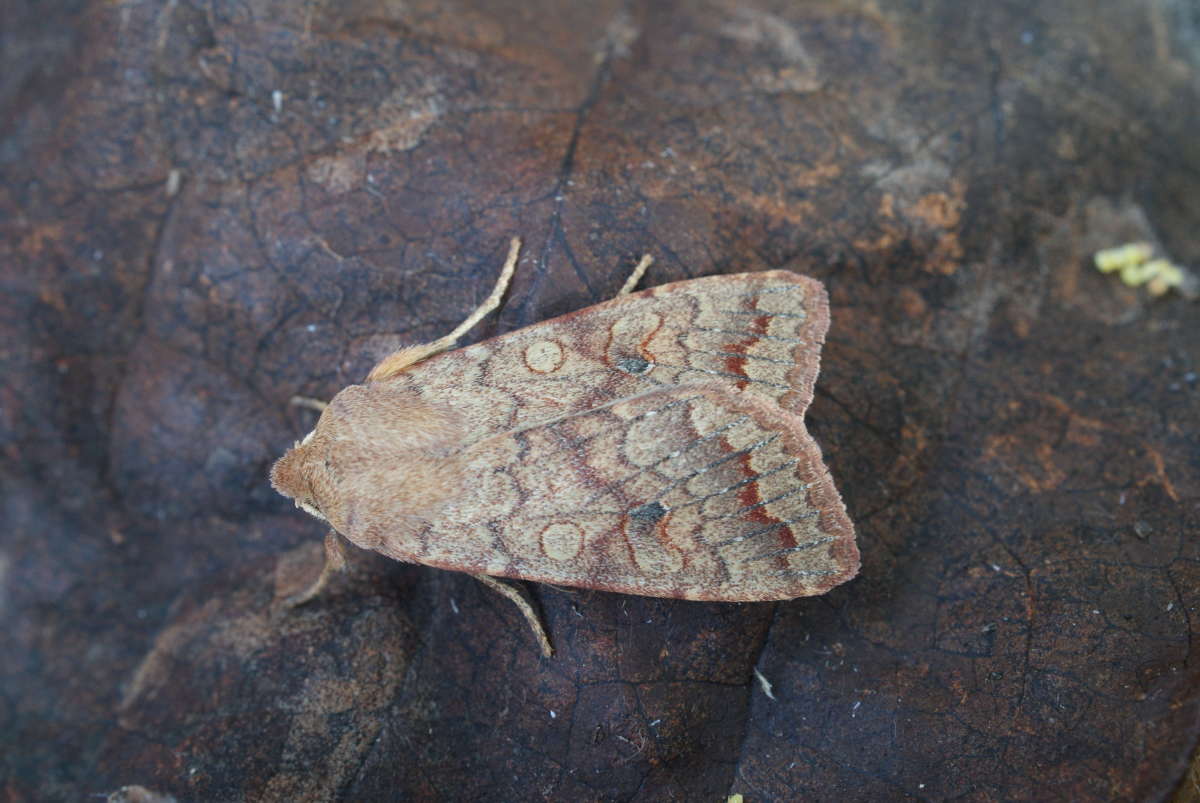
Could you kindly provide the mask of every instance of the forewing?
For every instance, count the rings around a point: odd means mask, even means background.
[[[818,281],[786,271],[708,277],[670,284],[619,298],[424,361],[392,381],[406,382],[433,402],[450,405],[467,419],[475,439],[587,410],[649,390],[707,381],[743,391],[801,417],[809,404],[819,367],[820,351],[829,322],[826,291]]]
[[[486,541],[486,561],[472,569],[496,575],[653,596],[732,601],[782,599],[822,593],[853,576],[859,565],[853,530],[817,447],[798,417],[757,396],[710,382],[652,390],[614,401],[594,409],[515,429],[476,443],[467,454],[470,489],[444,509],[426,538],[427,550],[419,561],[461,569],[462,535]]]

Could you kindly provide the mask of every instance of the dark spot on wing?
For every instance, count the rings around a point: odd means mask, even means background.
[[[630,518],[651,523],[656,522],[665,516],[667,512],[666,508],[659,502],[655,501],[636,507],[629,511]]]
[[[616,363],[616,367],[623,372],[633,375],[642,375],[648,373],[652,367],[652,364],[646,360],[638,357],[621,358]]]

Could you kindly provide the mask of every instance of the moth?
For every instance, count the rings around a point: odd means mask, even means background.
[[[811,401],[830,312],[824,286],[815,279],[781,270],[697,278],[631,292],[652,260],[645,256],[615,299],[454,351],[458,339],[499,304],[517,263],[521,243],[515,238],[493,293],[460,327],[435,342],[401,349],[381,361],[362,384],[348,386],[324,406],[315,428],[274,464],[270,479],[278,491],[330,526],[322,575],[294,602],[309,600],[344,562],[339,537],[394,559],[470,573],[519,604],[547,656],[551,648],[538,618],[521,592],[496,577],[657,597],[733,602],[779,600],[821,594],[856,575],[860,563],[852,524],[803,416]]]

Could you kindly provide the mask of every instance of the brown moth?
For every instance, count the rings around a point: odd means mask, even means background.
[[[519,603],[548,655],[549,646],[536,615],[514,588],[490,579],[502,577],[649,596],[736,602],[778,600],[821,594],[856,575],[860,563],[852,524],[803,417],[812,397],[829,316],[827,296],[820,281],[783,270],[705,277],[629,293],[651,261],[645,257],[617,298],[464,348],[448,352],[459,337],[498,304],[515,266],[520,242],[514,239],[500,280],[488,301],[454,332],[434,343],[402,349],[381,362],[361,385],[347,386],[324,408],[315,429],[275,464],[270,477],[276,489],[334,528],[327,538],[327,568],[299,601],[310,599],[342,561],[337,535],[394,559],[471,573]]]

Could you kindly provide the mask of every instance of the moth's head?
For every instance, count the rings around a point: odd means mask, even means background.
[[[315,457],[314,451],[310,446],[316,433],[315,429],[285,453],[273,466],[270,473],[271,484],[279,493],[293,500],[298,507],[322,521],[329,521],[321,511],[312,483],[314,470],[312,462]]]
[[[416,392],[384,382],[347,387],[332,400],[313,430],[274,464],[270,476],[273,487],[303,510],[329,524],[357,545],[372,550],[383,533],[399,518],[406,521],[431,516],[442,503],[457,492],[462,472],[457,453],[464,440],[459,417],[422,399]]]

